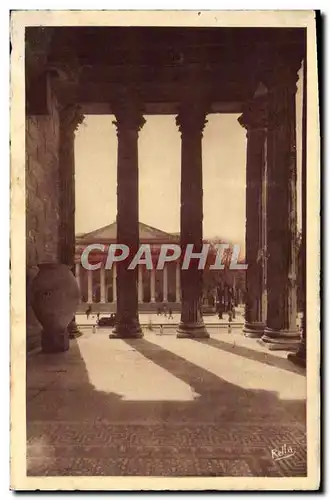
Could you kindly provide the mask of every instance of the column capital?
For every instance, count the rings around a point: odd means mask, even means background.
[[[125,90],[119,95],[117,95],[112,105],[113,112],[116,118],[116,120],[112,122],[117,128],[117,134],[129,130],[139,132],[142,128],[146,121],[143,115],[142,103],[136,93],[131,91]]]
[[[253,99],[244,105],[243,112],[238,119],[239,124],[247,130],[248,132],[252,130],[265,129],[267,128],[268,120],[268,105],[267,96],[262,96],[261,98]]]
[[[271,92],[282,89],[285,89],[295,94],[297,87],[296,87],[298,79],[298,72],[302,63],[303,55],[294,53],[293,53],[288,49],[285,51],[279,51],[273,55],[269,62],[263,70],[262,79],[270,93]]]
[[[180,106],[178,115],[176,117],[176,123],[178,127],[181,134],[188,133],[197,133],[202,134],[206,123],[207,107],[203,101],[199,101],[197,97],[196,98],[185,101]]]
[[[61,132],[67,135],[73,134],[77,130],[79,125],[83,122],[84,116],[81,112],[80,105],[72,105],[62,106],[59,111],[60,115],[60,122]]]

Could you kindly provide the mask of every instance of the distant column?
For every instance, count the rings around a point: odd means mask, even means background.
[[[164,265],[163,274],[163,302],[168,302],[168,269],[166,264]]]
[[[138,265],[138,301],[139,303],[143,303],[143,281],[142,270],[142,266],[140,265]]]
[[[155,303],[155,268],[151,269],[150,278],[150,282],[151,298],[151,302],[154,303]]]
[[[113,263],[112,272],[112,281],[113,299],[113,303],[116,303],[117,301],[117,272],[116,265],[117,264]]]
[[[179,303],[180,303],[181,299],[180,286],[180,263],[178,260],[176,263],[176,302]]]
[[[93,271],[89,269],[87,272],[88,280],[88,303],[93,303]]]
[[[106,301],[106,297],[105,290],[106,292],[105,275],[105,268],[102,264],[102,266],[100,269],[100,299],[101,303],[105,303]]]
[[[76,262],[75,267],[75,275],[78,287],[79,287],[80,292],[81,294],[81,290],[80,273],[80,262]]]

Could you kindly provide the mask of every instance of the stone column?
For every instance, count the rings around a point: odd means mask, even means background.
[[[163,274],[163,302],[168,302],[168,270],[166,262],[164,265]]]
[[[60,127],[59,150],[59,204],[60,212],[59,243],[59,256],[60,262],[69,266],[74,275],[76,270],[75,265],[75,163],[74,148],[75,132],[84,118],[80,111],[79,107],[75,105],[69,105],[65,107],[60,107],[59,115]],[[81,335],[76,323],[75,315],[67,328],[68,338],[75,338]],[[69,346],[68,341],[64,341],[66,345],[61,350],[66,350]]]
[[[179,303],[181,302],[180,285],[180,263],[178,260],[176,263],[176,302]]]
[[[206,111],[197,98],[190,102],[186,102],[182,105],[176,120],[178,126],[181,133],[181,207],[180,220],[181,232],[180,241],[183,256],[188,244],[194,244],[194,252],[202,251],[203,229],[203,213],[202,164],[202,134],[206,121]],[[204,324],[201,309],[202,283],[202,270],[198,270],[198,260],[193,258],[187,270],[181,270],[181,283],[182,295],[181,320],[177,332],[177,338],[184,338],[209,337]]]
[[[246,262],[248,266],[246,273],[246,284],[245,325],[243,331],[247,337],[261,337],[264,331],[266,315],[264,297],[265,270],[264,261],[264,239],[264,218],[266,211],[265,200],[263,196],[263,184],[266,166],[266,148],[267,96],[262,96],[253,100],[245,106],[243,113],[239,118],[239,123],[247,129],[247,154],[246,177]]]
[[[116,303],[117,301],[117,270],[116,265],[114,262],[112,269],[112,281],[113,299],[113,303]]]
[[[302,267],[302,281],[301,285],[303,289],[304,297],[304,307],[301,328],[301,341],[297,351],[294,353],[288,353],[288,359],[296,364],[300,366],[306,367],[306,358],[307,354],[306,343],[306,228],[307,224],[306,215],[306,191],[307,143],[307,108],[306,110],[307,102],[307,71],[306,56],[303,63],[303,91],[302,114],[302,223],[301,260],[300,264]]]
[[[116,122],[118,141],[117,188],[117,242],[128,246],[130,250],[130,258],[117,263],[117,306],[116,323],[113,333],[108,337],[113,338],[138,338],[143,336],[139,323],[138,310],[137,269],[128,269],[130,261],[137,252],[139,245],[139,221],[138,198],[138,133],[145,122],[137,101],[128,93],[114,103],[113,110],[116,117]]]
[[[150,282],[151,298],[151,302],[154,303],[155,303],[155,269],[151,269],[150,274]]]
[[[75,275],[78,287],[79,287],[80,292],[81,294],[81,290],[80,273],[80,262],[76,262],[75,267]]]
[[[90,304],[94,303],[93,302],[93,271],[89,269],[87,272],[88,286],[88,295],[87,302]]]
[[[106,297],[106,292],[105,273],[105,268],[103,264],[102,265],[100,269],[100,302],[103,303],[107,302]]]
[[[296,285],[296,248],[297,226],[296,187],[296,128],[295,101],[297,74],[300,64],[296,68],[290,67],[290,61],[284,60],[279,64],[274,60],[273,73],[268,75],[269,102],[267,145],[267,322],[264,334],[262,338],[264,345],[273,350],[278,349],[291,350],[297,348],[301,339],[297,326]]]
[[[142,270],[142,266],[140,265],[138,265],[138,301],[139,303],[143,303],[143,281]]]

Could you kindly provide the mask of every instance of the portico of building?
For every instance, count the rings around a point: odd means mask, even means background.
[[[50,28],[48,38],[38,30],[30,33],[30,39],[44,39],[33,53],[39,57],[39,65],[30,65],[28,93],[28,117],[47,116],[51,99],[59,103],[60,155],[61,189],[59,194],[61,210],[59,229],[59,253],[53,257],[75,268],[74,198],[74,131],[84,114],[115,114],[118,139],[117,196],[117,241],[128,246],[134,254],[139,246],[138,177],[138,135],[149,114],[174,114],[181,138],[181,186],[180,241],[181,249],[192,243],[198,252],[203,242],[202,136],[208,113],[241,113],[240,124],[247,129],[246,226],[247,292],[246,333],[262,337],[266,347],[294,349],[300,345],[300,337],[296,324],[296,138],[295,100],[297,75],[305,56],[305,31],[301,29],[218,29],[142,28],[71,28]],[[144,297],[141,287],[144,272],[128,269],[127,262],[117,264],[115,273],[116,287],[111,286],[116,298],[117,322],[114,337],[138,337],[142,335],[138,319],[138,306]],[[201,313],[202,271],[193,265],[180,273],[181,303],[181,321],[177,331],[180,338],[208,337]],[[154,276],[150,273],[150,299],[157,297],[153,290]],[[169,293],[165,278],[163,282],[163,298]],[[101,285],[102,297],[106,299],[105,287]]]

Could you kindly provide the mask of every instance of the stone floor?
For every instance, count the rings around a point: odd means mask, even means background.
[[[270,476],[275,477],[306,476],[306,443],[305,410],[306,382],[304,372],[287,361],[285,353],[265,351],[255,340],[245,338],[241,332],[224,333],[211,333],[211,339],[202,341],[176,339],[174,328],[162,336],[146,331],[142,340],[108,340],[108,330],[102,329],[93,334],[91,328],[85,327],[83,336],[73,341],[68,352],[57,355],[32,354],[27,359],[27,430],[28,436],[27,459],[28,476],[129,475],[174,476]]]

